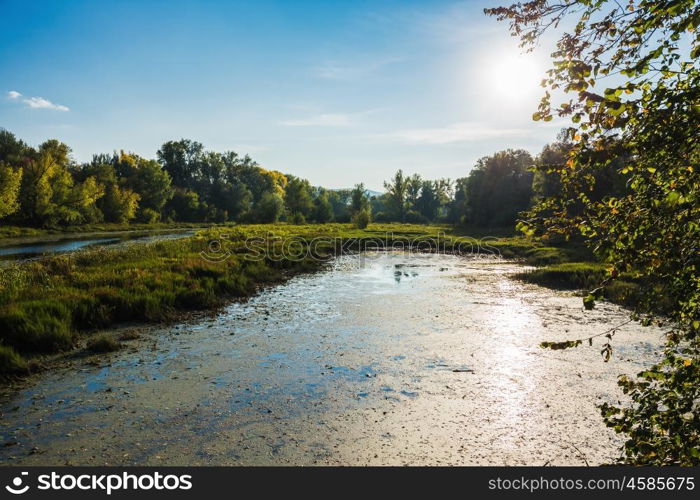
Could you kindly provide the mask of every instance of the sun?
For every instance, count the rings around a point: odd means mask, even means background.
[[[529,100],[541,94],[542,90],[539,84],[545,75],[542,61],[533,54],[521,54],[517,51],[495,53],[493,58],[489,58],[484,61],[484,83],[488,92],[494,97],[500,100],[509,101]]]

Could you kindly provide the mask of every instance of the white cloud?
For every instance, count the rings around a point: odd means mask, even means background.
[[[384,67],[402,61],[402,57],[388,57],[390,58],[370,60],[352,64],[342,63],[335,61],[328,61],[321,66],[316,68],[315,72],[317,76],[324,79],[337,80],[355,80],[366,76],[369,74],[379,70]]]
[[[317,126],[322,127],[344,127],[352,125],[353,121],[353,117],[347,114],[333,113],[323,113],[321,114],[315,115],[300,119],[280,121],[279,124],[284,126],[299,127]]]
[[[40,97],[31,97],[23,100],[30,108],[41,109],[51,109],[61,111],[69,111],[69,108],[63,105],[56,104],[44,98]]]
[[[69,111],[69,107],[54,103],[49,100],[42,97],[27,97],[20,100],[30,108],[37,109],[50,109],[60,111]],[[7,93],[9,99],[16,100],[24,96],[19,91],[12,90]]]
[[[376,137],[391,139],[413,144],[444,144],[462,142],[470,142],[503,137],[519,137],[529,135],[530,131],[519,128],[498,128],[474,122],[461,122],[438,128],[407,129],[381,135]]]

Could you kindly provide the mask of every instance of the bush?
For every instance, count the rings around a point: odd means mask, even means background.
[[[369,224],[371,220],[371,216],[368,209],[362,209],[355,214],[352,218],[352,223],[359,229],[365,229]]]
[[[405,215],[405,222],[409,223],[420,224],[426,224],[430,222],[427,218],[420,213],[414,210],[408,210]]]
[[[152,209],[146,208],[140,211],[137,218],[138,222],[149,224],[157,223],[160,219],[160,214],[156,211]]]
[[[121,348],[121,344],[110,335],[105,333],[94,337],[88,340],[86,347],[87,350],[97,353],[101,353],[112,352],[117,350]]]
[[[11,347],[3,345],[0,345],[0,374],[11,374],[27,372],[28,370],[27,364],[20,354],[19,354]]]
[[[289,219],[289,223],[296,225],[302,225],[306,223],[306,219],[303,214],[299,212],[294,212]]]

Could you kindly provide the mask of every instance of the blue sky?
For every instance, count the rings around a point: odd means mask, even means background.
[[[261,1],[29,1],[0,0],[0,125],[35,145],[48,138],[57,138],[71,145],[77,161],[87,161],[93,153],[124,149],[152,158],[163,141],[185,137],[200,141],[209,149],[248,153],[263,166],[308,178],[312,183],[338,189],[360,182],[375,190],[399,168],[431,178],[465,176],[478,158],[509,146],[537,152],[557,135],[558,125],[531,122],[541,90],[536,85],[546,66],[545,50],[522,58],[505,25],[483,15],[483,7],[503,3],[488,1]]]

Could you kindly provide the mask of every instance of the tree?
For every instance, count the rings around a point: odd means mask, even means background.
[[[366,189],[363,183],[355,185],[350,194],[350,212],[352,216],[363,210],[369,209],[369,201]]]
[[[18,168],[16,169],[0,161],[0,219],[17,211],[19,207],[19,193],[23,171]]]
[[[198,142],[186,139],[182,139],[178,141],[169,141],[162,145],[157,154],[158,160],[164,169],[169,175],[172,181],[175,186],[194,190],[198,188],[201,181],[204,176],[203,167],[204,148],[202,144]]]
[[[405,178],[402,170],[398,170],[391,181],[385,182],[384,186],[387,192],[387,207],[390,212],[391,217],[399,221],[404,221],[406,212],[406,199],[408,187],[408,179]]]
[[[484,227],[501,227],[512,226],[517,218],[519,213],[529,207],[531,196],[532,174],[529,169],[533,161],[529,153],[523,150],[506,150],[479,159],[476,166],[470,173],[464,186],[464,215],[465,222]]]
[[[75,224],[83,221],[88,210],[104,193],[103,186],[97,183],[93,176],[76,185],[69,169],[70,161],[70,149],[66,145],[55,140],[49,140],[39,146],[37,155],[29,160],[24,167],[20,188],[19,199],[23,218],[30,224],[44,226],[51,226],[59,224]]]
[[[331,190],[327,191],[328,200],[333,209],[333,219],[338,222],[349,222],[351,215],[350,211],[351,197],[351,190],[345,189],[340,190]]]
[[[371,221],[371,215],[368,207],[362,209],[356,213],[352,217],[352,222],[360,229],[366,229]]]
[[[533,119],[550,121],[555,115],[572,119],[569,135],[573,145],[565,164],[556,170],[561,180],[561,192],[539,202],[519,228],[528,234],[583,235],[600,258],[609,264],[609,277],[585,299],[589,307],[620,274],[631,271],[643,285],[634,317],[649,322],[661,312],[670,322],[665,360],[640,374],[637,380],[621,379],[621,386],[631,397],[634,405],[602,405],[605,423],[626,435],[623,461],[651,465],[700,465],[700,407],[697,402],[700,379],[700,218],[700,66],[697,59],[700,54],[700,5],[692,0],[622,2],[571,0],[554,3],[538,0],[485,11],[511,23],[511,32],[521,38],[523,48],[531,49],[546,32],[573,21],[573,31],[560,35],[552,66],[543,82],[547,90]],[[590,197],[597,174],[621,158],[630,160],[621,163],[619,173],[628,176],[627,191],[597,199]],[[569,99],[559,106],[551,105],[551,90],[564,90]]]
[[[262,196],[259,202],[255,206],[253,213],[253,221],[260,223],[274,223],[278,221],[284,210],[284,199],[278,194],[270,192],[266,192]]]
[[[314,207],[313,200],[311,193],[311,187],[308,181],[292,176],[287,176],[288,180],[285,190],[285,203],[288,213],[291,215],[301,216],[304,220],[309,217]]]
[[[227,183],[223,181],[217,181],[212,188],[211,201],[215,206],[227,213],[227,220],[238,221],[243,219],[251,207],[253,195],[246,185],[240,182],[233,184]]]
[[[406,204],[408,210],[419,210],[417,206],[419,197],[423,186],[423,181],[420,175],[416,174],[406,178]]]
[[[88,164],[83,165],[80,169],[73,172],[73,176],[75,180],[83,181],[90,177],[94,177],[97,183],[103,187],[104,195],[96,200],[95,207],[96,214],[93,218],[97,220],[118,223],[124,223],[133,219],[136,215],[140,196],[125,186],[125,179],[118,179],[115,167],[117,157],[106,155],[94,155],[92,161]]]
[[[441,204],[438,191],[438,182],[426,180],[421,182],[420,194],[415,201],[415,208],[426,220],[431,221],[436,220],[438,215]]]
[[[166,211],[173,220],[179,221],[192,222],[201,220],[201,208],[198,193],[182,188],[175,188],[171,199],[167,202]]]
[[[135,165],[127,179],[126,185],[132,190],[140,196],[139,209],[139,219],[146,220],[154,218],[159,219],[166,203],[173,195],[170,176],[166,170],[162,168],[160,164],[154,160],[147,160],[135,155],[128,155],[122,154],[121,161]],[[140,214],[148,209],[148,216],[145,217]]]
[[[324,189],[319,189],[318,193],[314,200],[314,205],[313,218],[315,222],[322,223],[326,223],[332,221],[334,217],[334,212],[333,207],[329,199],[328,191]]]

